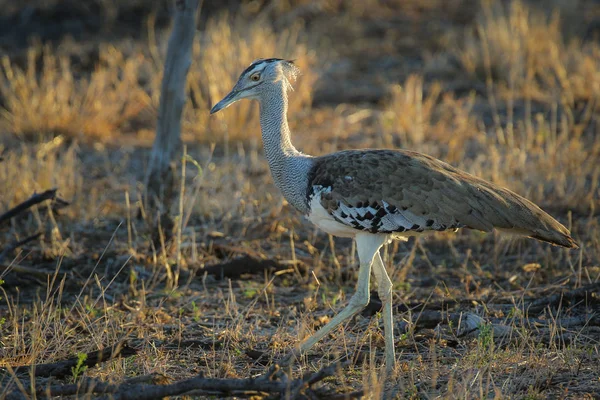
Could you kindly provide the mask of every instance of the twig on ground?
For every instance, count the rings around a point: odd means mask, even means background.
[[[420,312],[414,312],[412,315],[412,321],[402,321],[400,330],[406,330],[410,324],[419,329],[430,329],[434,328],[440,324],[450,322],[456,325],[461,318],[461,312],[449,312],[430,310],[424,310]]]
[[[0,224],[5,222],[9,220],[19,214],[25,211],[31,207],[47,200],[52,200],[56,198],[57,189],[50,189],[38,194],[37,193],[33,195],[28,199],[1,215],[0,216]]]
[[[81,378],[77,383],[71,384],[46,386],[48,387],[38,386],[36,389],[36,394],[38,398],[47,398],[51,396],[70,396],[78,394],[95,393],[101,394],[106,393],[111,393],[115,391],[120,387],[125,385],[129,385],[133,387],[141,383],[151,383],[158,384],[166,378],[161,374],[150,374],[132,378],[127,380],[121,384],[112,384],[100,381],[96,378]],[[7,395],[6,400],[21,400],[30,399],[29,394],[25,394],[20,391],[13,391]]]
[[[19,264],[13,263],[9,265],[0,265],[0,271],[3,271],[2,276],[6,273],[5,271],[17,273],[23,276],[29,275],[28,278],[34,277],[36,278],[45,280],[48,276],[54,274],[56,271],[38,269],[30,266],[26,266]]]
[[[228,261],[197,270],[197,275],[202,275],[206,273],[214,276],[218,279],[229,278],[236,278],[244,274],[252,274],[265,271],[263,270],[276,271],[287,269],[290,267],[289,266],[281,264],[274,260],[268,259],[260,259],[247,255]]]
[[[52,205],[52,210],[54,213],[58,213],[64,208],[70,205],[71,204],[67,201],[59,197],[55,197],[53,202]]]
[[[314,384],[328,377],[334,375],[338,371],[350,365],[351,361],[347,360],[342,362],[336,362],[325,367],[314,373],[309,373],[305,374],[302,378],[296,381],[292,386],[290,393],[291,394],[290,398],[297,398],[300,393],[307,389]]]
[[[365,391],[361,390],[358,391],[357,391],[346,393],[340,393],[333,395],[328,396],[327,398],[331,400],[349,400],[353,399],[364,398],[365,396]]]
[[[47,398],[61,396],[70,396],[78,394],[93,393],[110,393],[118,388],[119,385],[105,383],[95,378],[81,378],[77,383],[60,385],[45,386],[40,386],[36,387],[36,393],[37,397],[42,397]],[[20,391],[13,391],[6,396],[6,400],[16,400],[29,399],[29,393],[25,394]]]
[[[147,400],[160,399],[165,397],[181,395],[192,392],[196,393],[229,394],[254,394],[259,393],[283,395],[288,393],[292,395],[288,398],[294,398],[312,385],[334,374],[339,370],[349,365],[351,361],[345,361],[331,364],[314,373],[310,373],[290,382],[285,375],[280,376],[280,370],[278,365],[272,366],[263,374],[253,378],[239,379],[229,379],[207,378],[199,376],[164,385],[148,384],[138,384],[130,380],[120,384],[111,384],[94,379],[81,379],[77,384],[57,385],[36,388],[36,393],[41,396],[65,396],[77,394],[106,394],[106,399],[123,400]],[[13,400],[22,399],[26,395],[18,391],[14,391],[8,394],[7,399]]]
[[[581,301],[586,301],[592,303],[600,303],[600,282],[596,282],[577,289],[567,290],[548,296],[541,298],[535,300],[525,307],[529,314],[538,314],[548,307],[555,308],[562,304],[563,306],[572,304]]]
[[[33,374],[37,377],[56,377],[60,378],[72,375],[72,368],[77,366],[81,361],[79,357],[74,357],[69,359],[47,364],[40,364],[33,366],[19,366],[11,368],[17,373],[30,373],[31,368],[35,368]],[[124,357],[128,357],[137,353],[136,349],[129,347],[125,342],[121,342],[113,346],[93,352],[87,353],[86,357],[81,366],[92,367],[99,363],[113,359],[119,356]],[[0,372],[4,372],[2,368]]]
[[[0,252],[0,262],[10,253],[15,250],[24,245],[41,237],[43,233],[39,232],[26,238],[20,241],[19,241],[7,246],[5,249]]]

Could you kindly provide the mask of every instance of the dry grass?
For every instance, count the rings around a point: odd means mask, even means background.
[[[519,1],[511,2],[506,9],[498,3],[485,1],[482,8],[482,15],[477,25],[477,34],[468,36],[465,44],[458,52],[465,70],[486,82],[488,107],[491,119],[490,134],[481,138],[481,147],[490,153],[473,170],[502,184],[508,185],[536,201],[545,201],[559,207],[567,207],[583,211],[593,209],[598,195],[598,178],[600,171],[596,161],[600,153],[600,143],[595,139],[597,102],[600,94],[600,72],[597,68],[600,58],[600,48],[594,41],[582,44],[580,39],[572,39],[569,44],[565,44],[559,12],[555,10],[549,18],[543,11],[530,9]]]
[[[95,69],[88,75],[74,72],[72,61],[68,56],[55,56],[51,46],[29,48],[26,68],[19,67],[7,56],[3,57],[0,78],[0,93],[6,104],[0,115],[0,128],[21,138],[47,134],[64,135],[83,141],[90,140],[113,141],[119,132],[135,129],[154,129],[160,93],[161,70],[164,62],[162,39],[133,50],[126,46],[122,49],[109,45],[101,45]],[[209,19],[207,26],[194,44],[192,66],[188,76],[188,88],[191,99],[184,114],[184,132],[189,139],[212,143],[221,136],[231,141],[257,139],[260,135],[257,114],[251,104],[245,103],[223,116],[211,119],[206,111],[233,87],[241,71],[256,58],[276,56],[295,60],[303,72],[295,85],[295,96],[290,108],[292,115],[308,111],[312,100],[312,88],[316,80],[314,68],[315,54],[309,51],[303,41],[304,33],[300,23],[275,34],[263,15],[254,16],[250,22],[243,14],[236,16],[222,15]],[[150,39],[155,37],[154,26],[149,24]]]
[[[391,91],[392,95],[385,109],[381,119],[385,147],[403,147],[429,154],[457,165],[466,158],[470,144],[480,133],[481,124],[472,113],[474,98],[470,97],[459,99],[455,98],[451,93],[442,93],[442,85],[436,82],[430,86],[426,93],[423,86],[423,78],[412,74],[403,85],[394,86]]]
[[[139,57],[124,57],[120,51],[111,46],[101,46],[98,65],[89,77],[80,77],[74,72],[69,57],[55,57],[52,47],[47,46],[42,49],[36,46],[29,50],[27,57],[27,66],[23,69],[13,64],[8,56],[3,56],[0,74],[0,94],[5,100],[5,108],[0,115],[3,131],[14,133],[21,138],[47,134],[64,134],[82,140],[89,138],[113,137],[127,120],[137,115],[147,104],[147,97],[138,84]],[[37,71],[40,63],[42,69]]]
[[[354,2],[287,2],[263,7],[252,2],[236,14],[211,14],[197,39],[188,83],[190,98],[184,116],[184,133],[192,160],[186,163],[183,226],[180,245],[165,249],[153,247],[147,227],[137,214],[148,145],[135,134],[153,129],[166,33],[150,29],[150,39],[129,47],[119,44],[98,46],[100,57],[93,71],[78,71],[75,60],[54,55],[53,47],[31,49],[25,69],[7,55],[3,61],[0,91],[2,128],[6,133],[0,165],[1,205],[5,210],[37,192],[56,186],[71,205],[57,214],[44,204],[1,229],[4,245],[41,230],[45,235],[0,261],[0,366],[56,361],[113,344],[125,337],[139,352],[133,357],[115,360],[79,372],[84,376],[119,382],[130,377],[161,373],[170,381],[203,373],[207,377],[246,377],[259,374],[302,339],[327,322],[348,300],[356,280],[354,249],[347,240],[331,240],[307,223],[283,201],[273,185],[260,147],[257,108],[246,101],[209,119],[208,108],[228,92],[242,69],[256,57],[294,57],[304,72],[291,98],[290,116],[298,148],[318,154],[351,147],[399,147],[426,152],[530,197],[571,227],[582,248],[579,252],[558,249],[530,240],[504,240],[475,232],[444,234],[385,247],[383,259],[395,284],[395,304],[440,303],[450,311],[477,314],[488,323],[472,336],[460,336],[456,324],[445,321],[431,329],[406,324],[422,307],[396,314],[398,367],[384,383],[378,379],[383,343],[378,316],[360,316],[331,335],[293,367],[295,375],[314,370],[348,354],[357,362],[320,386],[330,394],[364,390],[373,398],[501,398],[592,397],[597,393],[600,358],[595,300],[548,309],[529,316],[525,299],[543,297],[564,287],[572,288],[600,281],[600,145],[597,138],[598,45],[565,36],[564,27],[570,24],[558,13],[546,14],[522,2],[484,2],[474,23],[454,23],[437,2],[368,2],[371,12]],[[381,104],[340,102],[310,108],[316,87],[328,86],[331,91],[361,79],[380,86]],[[204,267],[246,254],[259,259],[273,259],[290,268],[278,273],[269,272],[226,279],[204,274]],[[432,80],[425,61],[433,56],[421,47],[426,39],[408,36],[396,47],[397,36],[413,18],[420,27],[425,19],[447,35],[435,40],[437,60],[459,60]],[[400,65],[422,63],[422,69],[394,82],[378,65],[391,60]],[[338,32],[339,47],[323,40],[322,32]],[[0,375],[1,385],[18,378],[27,388],[28,376]],[[338,67],[335,83],[322,79],[324,70]],[[474,90],[451,91],[458,80],[467,81]],[[568,324],[573,318],[590,317],[586,325]],[[245,353],[250,349],[264,354],[258,361]],[[181,273],[175,290],[169,271]],[[15,144],[14,136],[34,139]],[[398,23],[396,10],[408,11]],[[304,15],[304,23],[289,23]],[[43,133],[58,135],[49,141]]]
[[[576,101],[589,101],[596,102],[600,88],[597,67],[600,55],[600,48],[593,40],[583,44],[581,38],[573,38],[568,41],[563,34],[559,9],[549,15],[543,10],[531,9],[520,1],[512,1],[507,8],[498,2],[484,1],[481,16],[478,21],[476,33],[467,35],[464,46],[458,52],[461,62],[467,71],[483,80],[493,80],[499,87],[499,92],[503,99],[521,97],[548,104],[557,102],[562,105],[573,107]]]
[[[0,164],[0,180],[4,189],[0,197],[0,203],[5,210],[15,206],[23,201],[36,192],[41,192],[47,189],[60,187],[60,195],[67,199],[73,199],[77,193],[83,189],[83,179],[80,171],[81,167],[81,162],[77,154],[78,147],[74,145],[65,145],[65,140],[60,136],[51,141],[34,145],[23,145],[16,149],[2,151],[3,160]],[[77,204],[73,209],[79,209],[82,204]]]

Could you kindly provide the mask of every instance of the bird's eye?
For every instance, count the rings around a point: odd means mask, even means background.
[[[260,74],[256,73],[258,74],[254,74],[250,76],[250,79],[253,81],[258,81],[260,78]]]

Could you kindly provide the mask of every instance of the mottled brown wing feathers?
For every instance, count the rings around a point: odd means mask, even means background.
[[[309,180],[309,197],[320,190],[321,204],[336,220],[358,229],[374,232],[397,232],[452,229],[466,227],[486,231],[496,228],[521,234],[566,247],[577,247],[566,228],[530,201],[514,193],[459,170],[430,156],[408,151],[378,150],[350,150],[317,158]]]

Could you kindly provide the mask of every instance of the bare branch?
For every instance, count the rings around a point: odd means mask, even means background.
[[[125,400],[150,400],[192,393],[209,393],[222,395],[266,393],[282,395],[290,393],[289,398],[295,398],[316,383],[334,374],[342,368],[351,364],[348,360],[329,365],[314,373],[309,373],[300,378],[290,382],[284,374],[280,375],[280,368],[275,364],[263,374],[257,377],[242,379],[229,379],[207,378],[200,376],[165,385],[145,384],[138,384],[131,380],[120,384],[110,384],[94,379],[81,379],[77,384],[57,385],[36,388],[36,393],[40,396],[65,396],[77,394],[104,394],[106,399]],[[26,397],[19,391],[14,391],[8,394],[7,399],[21,399]]]
[[[76,366],[80,361],[78,357],[74,357],[69,359],[60,361],[53,363],[12,367],[15,373],[29,373],[33,367],[35,377],[49,377],[51,376],[60,378],[72,375],[72,368]],[[101,362],[104,362],[119,357],[128,357],[137,353],[137,350],[130,347],[123,341],[113,346],[100,350],[92,352],[86,354],[86,358],[82,365],[92,367]],[[3,367],[0,372],[5,372]]]
[[[249,274],[261,272],[265,270],[274,271],[286,270],[290,267],[282,264],[281,264],[274,260],[268,259],[259,259],[249,255],[245,255],[240,257],[214,265],[208,266],[202,269],[197,270],[197,275],[202,275],[206,273],[214,276],[218,279],[229,278],[236,278],[243,274]]]
[[[38,194],[37,193],[31,196],[30,198],[16,206],[0,216],[0,224],[5,222],[9,220],[19,214],[25,211],[31,207],[47,200],[51,200],[56,198],[57,189],[50,189]]]
[[[8,246],[3,250],[0,253],[0,262],[10,253],[20,247],[28,243],[37,239],[42,236],[42,232],[39,232],[26,238],[20,241],[14,243]]]

